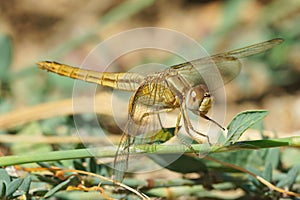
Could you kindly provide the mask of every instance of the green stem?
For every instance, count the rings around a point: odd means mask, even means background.
[[[0,166],[7,166],[20,164],[51,161],[92,157],[104,158],[105,157],[114,157],[116,152],[114,148],[101,147],[103,148],[85,149],[81,149],[61,151],[56,151],[44,153],[36,154],[19,155],[0,157]],[[209,153],[223,152],[227,152],[236,150],[257,149],[279,147],[300,147],[300,136],[296,137],[293,137],[276,139],[262,140],[244,141],[238,142],[230,146],[223,147],[217,146],[213,146],[208,151],[208,145],[202,144],[195,144],[191,145],[194,150],[198,153],[206,153],[209,151]],[[147,145],[140,145],[134,146],[130,148],[130,154],[142,154],[146,153],[151,154],[172,154],[193,153],[193,150],[188,147],[184,145],[161,145],[154,144],[150,145],[146,144]]]

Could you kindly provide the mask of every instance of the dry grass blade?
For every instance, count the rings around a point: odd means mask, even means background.
[[[82,101],[82,107],[74,109],[72,103],[73,99],[69,99],[59,101],[41,104],[35,106],[14,111],[0,116],[0,129],[9,129],[14,127],[20,125],[34,121],[38,120],[45,119],[57,116],[62,116],[75,114],[84,113],[88,111],[84,106],[90,104],[90,99],[81,99],[77,101]],[[101,110],[99,106],[95,106],[95,112],[101,114],[109,114],[112,112],[108,109],[112,106],[101,105]],[[110,99],[107,93],[100,93],[96,95],[95,102],[103,102],[102,104],[106,102],[105,99]]]

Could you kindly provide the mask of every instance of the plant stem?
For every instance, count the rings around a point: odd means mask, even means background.
[[[116,148],[100,147],[102,148],[85,149],[81,149],[61,151],[56,151],[44,153],[36,154],[19,155],[0,157],[0,166],[6,166],[29,163],[42,162],[81,158],[94,157],[102,158],[107,157],[114,157],[116,152]],[[276,139],[262,140],[244,141],[238,142],[230,146],[223,147],[217,146],[211,146],[209,150],[208,144],[195,144],[191,145],[194,150],[198,153],[207,153],[228,152],[237,150],[256,149],[279,147],[300,147],[300,136],[296,137],[282,138]],[[147,144],[143,145],[132,146],[130,149],[130,154],[174,154],[193,153],[193,150],[188,147],[184,145],[174,145],[154,144],[150,145]]]

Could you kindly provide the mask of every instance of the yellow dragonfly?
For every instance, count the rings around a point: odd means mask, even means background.
[[[240,73],[241,65],[239,59],[266,51],[283,42],[282,38],[271,39],[271,40],[249,46],[231,51],[201,58],[172,66],[162,71],[147,75],[131,72],[118,73],[108,72],[100,72],[69,66],[55,62],[48,61],[38,62],[39,68],[56,73],[60,75],[98,84],[104,86],[110,87],[118,90],[134,92],[129,101],[128,118],[115,158],[115,175],[117,180],[122,180],[125,171],[127,170],[129,151],[130,146],[138,143],[135,138],[140,137],[139,143],[151,143],[156,139],[157,127],[163,128],[160,117],[160,113],[169,112],[178,109],[179,111],[175,128],[175,136],[179,128],[181,120],[183,118],[183,125],[187,134],[200,143],[204,141],[193,137],[195,133],[203,137],[203,139],[208,140],[208,136],[194,128],[187,112],[190,111],[196,115],[201,117],[214,123],[224,130],[226,130],[215,121],[206,115],[211,107],[213,102],[213,98],[201,73],[216,67],[222,78],[225,84],[235,78]],[[154,131],[149,136],[149,132]],[[153,116],[156,117],[154,121]]]

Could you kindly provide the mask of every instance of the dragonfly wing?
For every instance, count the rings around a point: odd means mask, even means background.
[[[119,143],[117,151],[115,156],[114,163],[114,179],[120,182],[122,182],[123,178],[124,178],[124,174],[127,170],[128,169],[128,165],[129,151],[130,143],[132,143],[132,139],[129,135],[124,132]]]
[[[219,80],[218,72],[223,80],[224,84],[228,83],[236,77],[240,73],[241,65],[240,61],[237,58],[228,56],[227,57],[221,56],[213,56],[211,57],[207,57],[199,59],[178,65],[171,68],[176,69],[178,74],[184,78],[192,87],[197,85],[206,83],[210,80]]]
[[[215,56],[223,56],[227,57],[228,56],[238,58],[242,58],[257,54],[261,53],[270,49],[282,43],[284,40],[280,38],[274,38],[276,39],[268,40],[268,41],[256,44],[241,48],[231,51],[224,53],[218,54]]]
[[[139,164],[141,160],[143,155],[130,155],[130,149],[137,145],[146,144],[151,144],[155,138],[155,134],[154,130],[158,130],[160,128],[159,123],[157,119],[157,114],[144,117],[143,124],[137,124],[131,119],[129,119],[124,129],[123,134],[118,147],[114,162],[114,175],[116,180],[122,182],[123,178],[126,171],[132,171],[132,169],[137,170],[144,170],[139,168],[141,167],[145,168],[145,166],[133,166]],[[143,116],[143,113],[147,115],[152,111],[145,108],[141,109],[142,104],[138,101],[134,104],[139,106],[135,110],[138,116]],[[147,166],[150,167],[152,166]]]
[[[215,55],[202,58],[198,59],[188,62],[173,66],[170,68],[176,69],[180,75],[187,79],[189,83],[193,86],[198,85],[205,82],[203,77],[207,78],[207,76],[213,78],[216,71],[213,69],[217,68],[225,84],[234,79],[239,73],[241,68],[241,64],[238,58],[242,58],[257,54],[266,51],[283,42],[283,39],[277,38],[268,41],[256,44],[224,53],[220,53]]]
[[[135,171],[146,170],[154,166],[149,165],[147,166],[144,161],[142,162],[146,165],[141,165],[140,164],[141,160],[145,160],[144,159],[142,154],[130,155],[130,150],[131,148],[137,146],[135,145],[147,144],[151,144],[155,135],[153,131],[148,133],[146,131],[151,129],[148,127],[152,127],[155,122],[148,124],[150,125],[139,127],[138,125],[130,123],[131,119],[127,124],[118,147],[117,152],[115,156],[114,163],[114,179],[120,182],[123,180],[125,172],[134,170]],[[139,135],[133,135],[137,133],[139,133]],[[157,121],[156,124],[158,123]]]

